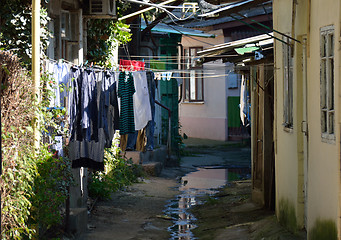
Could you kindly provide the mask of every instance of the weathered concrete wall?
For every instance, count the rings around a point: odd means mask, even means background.
[[[181,127],[182,125],[181,132],[184,133],[190,137],[199,138],[204,138],[216,140],[227,140],[228,136],[227,131],[227,95],[226,97],[227,81],[225,65],[221,60],[218,60],[203,64],[204,78],[204,83],[203,87],[204,91],[204,101],[199,103],[181,102],[179,106],[179,116]],[[224,38],[222,30],[217,30],[209,32],[216,35],[216,38],[208,39],[203,38],[183,37],[182,42],[183,48],[199,46],[205,48],[218,44],[224,43]]]
[[[337,225],[339,238],[340,236],[340,142],[340,68],[340,45],[339,41],[340,31],[340,0],[321,1],[317,0],[297,0],[295,19],[292,19],[293,1],[287,0],[285,1],[274,1],[273,6],[274,29],[290,34],[293,30],[293,36],[303,43],[294,43],[293,96],[293,129],[288,129],[283,126],[284,87],[283,82],[283,43],[276,41],[275,46],[275,139],[277,206],[277,213],[279,220],[283,214],[280,210],[281,204],[284,200],[289,203],[291,209],[295,209],[297,228],[306,227],[310,239],[309,234],[315,234],[318,226],[327,221],[329,225],[333,225],[330,229]],[[320,28],[334,25],[334,69],[335,135],[335,140],[326,140],[321,137],[320,82]],[[305,136],[302,132],[305,127],[304,120],[307,120],[308,132],[308,141],[305,145]],[[304,58],[306,58],[306,73],[304,69]],[[303,38],[307,39],[306,44],[304,44]],[[275,35],[280,38],[279,34]]]

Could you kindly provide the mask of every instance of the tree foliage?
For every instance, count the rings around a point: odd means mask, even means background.
[[[131,34],[129,30],[129,26],[120,21],[115,21],[108,19],[91,19],[88,24],[88,37],[87,41],[88,45],[88,55],[87,57],[90,62],[94,62],[99,65],[106,66],[110,68],[112,67],[111,62],[112,53],[118,45],[128,43],[131,39]]]
[[[59,135],[67,131],[60,131],[60,126],[66,126],[60,123],[61,119],[66,119],[62,111],[52,112],[47,109],[52,90],[48,90],[47,83],[50,79],[43,76],[40,91],[43,100],[39,105],[35,101],[31,77],[28,71],[22,68],[17,57],[11,53],[0,50],[1,109],[2,169],[2,174],[0,178],[1,208],[1,239],[23,239],[25,236],[29,238],[38,233],[37,229],[44,230],[39,232],[39,238],[51,227],[60,225],[62,220],[60,209],[68,194],[66,189],[72,184],[70,161],[64,158],[55,157],[46,144],[42,146],[34,157],[32,127],[36,119],[40,123],[40,131],[46,133],[53,139],[54,133],[50,130],[57,129]]]
[[[112,67],[112,54],[116,47],[120,45],[128,43],[131,39],[132,34],[130,32],[129,25],[125,24],[124,22],[111,19],[90,19],[88,23],[88,35],[87,40],[88,48],[87,59],[91,62],[93,62],[99,65],[104,66],[111,68]],[[130,7],[129,3],[118,0],[117,3],[117,16],[120,17]]]
[[[32,1],[30,0],[5,0],[0,9],[0,50],[10,50],[15,53],[21,59],[21,63],[28,67],[30,66],[30,61],[32,54],[32,48],[31,33],[32,29],[31,25],[32,11],[31,5]],[[41,33],[40,49],[41,47],[41,56],[43,56],[46,48],[49,35],[47,28],[47,24],[49,19],[46,10],[43,6],[40,13]]]
[[[29,210],[31,206],[29,199],[32,195],[32,185],[34,180],[35,170],[34,163],[30,157],[24,157],[30,155],[28,150],[33,142],[32,129],[31,124],[35,110],[32,104],[32,82],[27,72],[21,68],[17,57],[7,52],[0,51],[0,69],[1,91],[1,125],[2,155],[3,159],[2,166],[3,171],[0,179],[1,201],[1,215],[2,219],[1,226],[1,239],[20,239],[21,234],[25,233],[28,234],[33,233],[27,225],[27,221],[29,214]]]

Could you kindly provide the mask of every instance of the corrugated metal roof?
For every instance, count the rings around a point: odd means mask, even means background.
[[[153,32],[168,33],[178,34],[185,35],[203,37],[209,38],[213,38],[216,36],[213,34],[209,34],[202,31],[178,26],[169,25],[162,23],[160,23],[153,27],[151,31]],[[143,21],[141,24],[141,29],[145,29],[146,27],[146,25]]]
[[[182,25],[183,27],[192,28],[201,28],[220,24],[229,22],[236,21],[234,18],[227,16],[228,17],[224,17],[215,19],[204,19],[200,21],[196,20],[193,21]],[[270,5],[266,5],[263,7],[258,7],[254,8],[251,10],[245,10],[238,12],[242,15],[243,15],[248,18],[267,14],[272,13],[272,6]],[[236,17],[240,19],[242,18],[238,17]]]

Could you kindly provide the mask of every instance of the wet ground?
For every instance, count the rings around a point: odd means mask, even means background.
[[[258,239],[296,239],[281,228],[277,231],[274,213],[265,211],[261,209],[250,201],[251,188],[250,175],[250,148],[244,145],[213,141],[192,140],[187,142],[187,147],[181,162],[181,166],[177,168],[165,168],[160,177],[154,177],[146,178],[141,182],[128,187],[124,190],[112,194],[112,200],[97,202],[91,213],[88,232],[81,237],[81,239],[94,239],[141,240],[184,239],[188,240],[197,239]],[[269,225],[271,229],[275,229],[271,236],[283,235],[283,230],[286,238],[266,238],[267,232],[258,232],[257,224]]]

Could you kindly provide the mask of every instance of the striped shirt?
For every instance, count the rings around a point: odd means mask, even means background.
[[[135,92],[134,81],[131,72],[128,73],[124,72],[120,72],[119,76],[118,91],[118,97],[121,98],[120,111],[120,121],[119,123],[120,135],[123,135],[129,133],[134,133],[135,131],[134,116],[133,99],[133,95]]]

